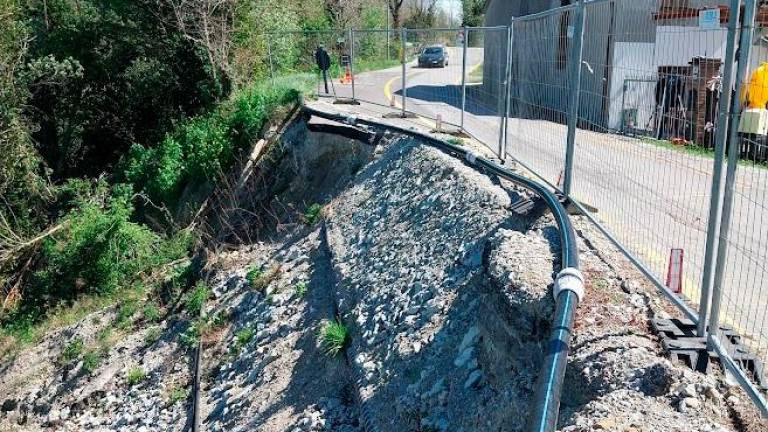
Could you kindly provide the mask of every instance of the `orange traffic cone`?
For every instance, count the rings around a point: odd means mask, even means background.
[[[345,73],[343,77],[342,75],[341,80],[340,79],[341,84],[351,83],[352,79],[350,67],[346,65],[345,69]]]

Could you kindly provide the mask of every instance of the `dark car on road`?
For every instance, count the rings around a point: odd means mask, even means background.
[[[418,57],[418,67],[444,67],[448,65],[448,53],[446,48],[441,45],[434,45],[423,48],[424,49]]]

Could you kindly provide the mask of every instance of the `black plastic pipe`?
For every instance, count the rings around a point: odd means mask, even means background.
[[[355,126],[362,125],[377,128],[384,128],[417,137],[455,157],[463,159],[470,164],[520,185],[532,191],[542,198],[553,214],[559,230],[561,243],[561,271],[555,279],[555,311],[550,337],[546,345],[544,361],[540,371],[526,429],[529,432],[551,432],[556,429],[562,390],[576,309],[583,294],[583,279],[579,271],[578,249],[574,230],[567,211],[554,193],[540,183],[515,173],[499,164],[476,154],[463,147],[446,142],[426,133],[419,131],[355,116],[326,112],[304,105],[303,110],[306,115],[311,115]]]

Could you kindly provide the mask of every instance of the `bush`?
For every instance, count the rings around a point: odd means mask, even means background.
[[[145,192],[152,200],[172,205],[176,203],[180,192],[186,184],[198,184],[216,179],[220,172],[229,168],[232,164],[236,154],[244,150],[258,135],[270,115],[278,107],[296,101],[299,95],[311,87],[313,78],[307,74],[294,77],[288,77],[242,89],[211,113],[189,119],[171,133],[154,149],[134,144],[121,164],[119,170],[123,179],[133,184],[136,189]]]
[[[148,329],[144,338],[145,345],[152,345],[160,339],[161,333],[161,329],[157,326],[153,326]]]
[[[170,405],[174,405],[179,402],[187,399],[189,393],[186,389],[178,387],[174,387],[170,392],[169,397],[169,401]]]
[[[244,328],[235,333],[235,340],[236,346],[241,347],[245,345],[253,338],[254,334],[253,329],[249,328]]]

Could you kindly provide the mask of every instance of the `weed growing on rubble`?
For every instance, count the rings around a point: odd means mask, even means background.
[[[132,386],[137,384],[145,380],[147,376],[146,372],[142,368],[136,367],[128,371],[126,378],[129,385]]]
[[[304,215],[304,218],[307,224],[308,225],[313,226],[320,220],[321,216],[322,207],[319,203],[315,203],[310,206],[306,211]]]
[[[200,281],[196,286],[189,297],[186,302],[186,308],[190,315],[195,315],[199,313],[202,309],[207,298],[208,298],[210,291],[208,287],[204,282]]]
[[[306,282],[302,281],[298,283],[297,283],[295,287],[296,293],[301,298],[305,297],[308,291],[308,285]]]
[[[328,323],[321,329],[320,334],[321,345],[324,353],[330,357],[336,357],[343,351],[349,340],[348,330],[344,324],[337,320],[337,321]]]
[[[82,353],[84,349],[84,343],[83,339],[79,337],[75,337],[66,345],[61,354],[60,357],[62,363],[68,363],[78,358]]]

